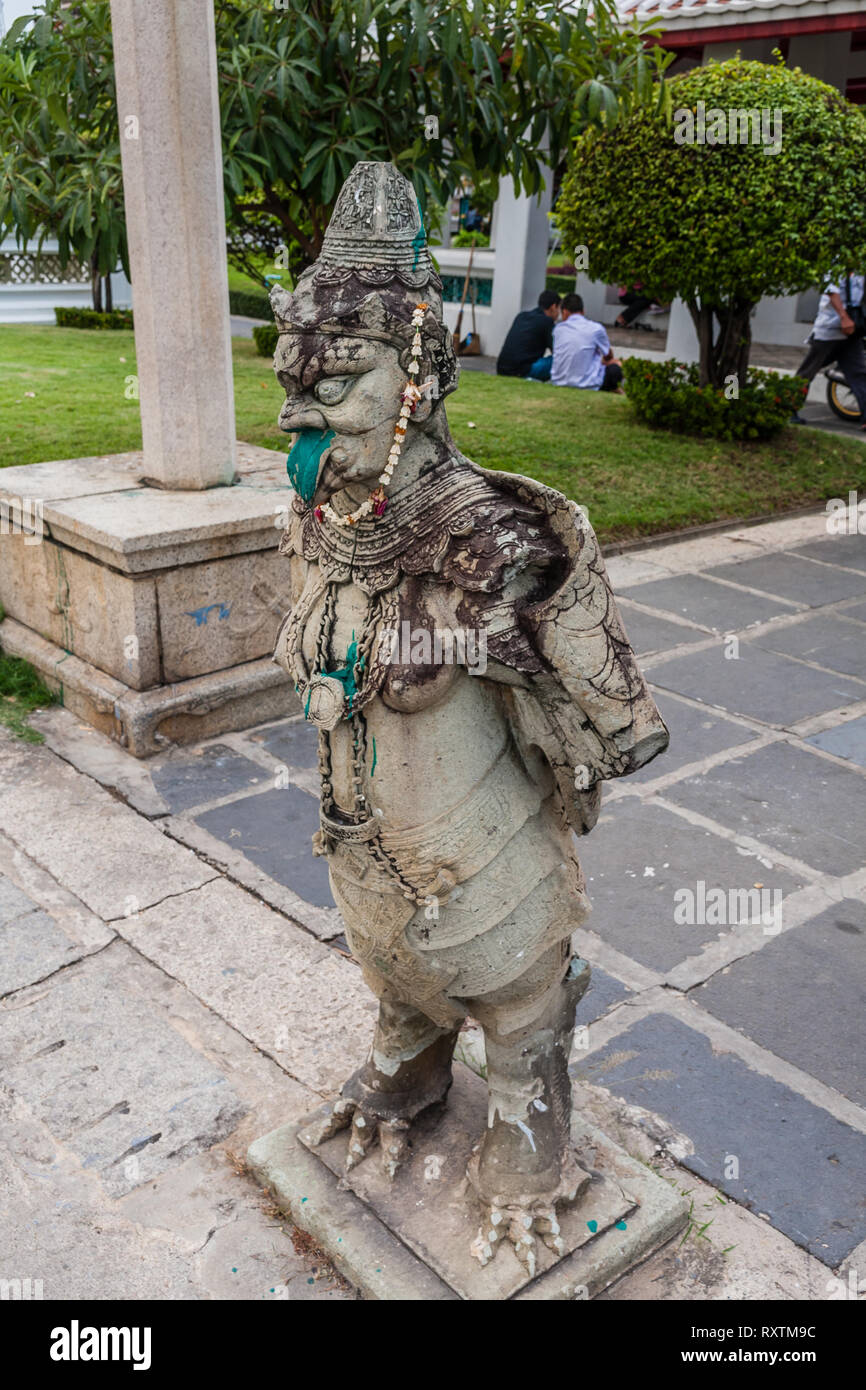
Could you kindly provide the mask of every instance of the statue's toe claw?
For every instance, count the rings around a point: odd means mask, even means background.
[[[545,1245],[560,1258],[564,1253],[565,1247],[561,1235],[561,1227],[553,1207],[539,1213],[535,1219],[535,1229]]]
[[[476,1237],[470,1246],[470,1254],[484,1266],[492,1259],[496,1251],[497,1245],[504,1231],[504,1213],[494,1205],[483,1210],[481,1226]]]
[[[356,1109],[353,1115],[345,1165],[346,1172],[348,1172],[361,1162],[372,1145],[376,1136],[376,1124]]]
[[[536,1245],[533,1233],[533,1216],[527,1212],[521,1211],[512,1215],[508,1227],[508,1237],[512,1244],[518,1259],[525,1269],[530,1278],[534,1277],[536,1269]]]
[[[310,1143],[315,1147],[329,1139],[348,1126],[355,1111],[355,1103],[341,1097],[333,1104],[319,1120],[308,1127],[307,1134]]]
[[[470,1253],[484,1266],[495,1256],[500,1244],[510,1242],[518,1259],[526,1271],[529,1278],[534,1278],[537,1271],[537,1235],[548,1249],[561,1258],[565,1251],[560,1225],[553,1205],[529,1209],[518,1206],[501,1208],[491,1204],[483,1208],[482,1222],[478,1234],[470,1247]]]
[[[393,1179],[408,1153],[408,1141],[409,1123],[405,1121],[397,1121],[390,1123],[379,1122],[379,1140],[382,1157],[382,1166],[389,1179]]]

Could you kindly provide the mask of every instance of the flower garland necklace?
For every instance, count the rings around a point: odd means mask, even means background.
[[[425,303],[418,303],[414,309],[411,322],[414,332],[411,348],[411,360],[408,368],[409,378],[401,394],[401,409],[387,461],[378,480],[378,485],[356,511],[339,515],[328,502],[314,507],[314,514],[319,521],[326,519],[333,524],[342,527],[353,526],[371,513],[377,518],[383,515],[388,502],[384,489],[390,482],[398,460],[405,437],[409,415],[414,413],[423,394],[415,381],[420,371],[419,359],[422,351],[421,328],[425,312],[429,306]]]

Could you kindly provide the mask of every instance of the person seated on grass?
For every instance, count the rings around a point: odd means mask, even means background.
[[[510,328],[498,358],[496,370],[498,375],[526,378],[539,381],[547,381],[550,377],[552,358],[544,355],[550,351],[554,326],[559,316],[560,296],[553,291],[543,290],[539,297],[536,308],[518,313]]]
[[[556,325],[553,336],[553,364],[550,378],[553,385],[595,390],[619,391],[623,375],[621,363],[614,357],[604,325],[584,317],[582,297],[575,293],[565,296],[561,304],[562,321]]]
[[[837,282],[831,279],[826,283],[812,331],[807,341],[808,352],[794,374],[811,382],[818,372],[833,362],[837,364],[857,400],[861,413],[860,429],[866,431],[866,350],[863,339],[866,323],[864,319],[864,275],[848,273]],[[792,422],[806,423],[804,417],[795,412]]]

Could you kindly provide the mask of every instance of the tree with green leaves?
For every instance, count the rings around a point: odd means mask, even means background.
[[[446,205],[461,179],[476,183],[509,174],[529,194],[541,190],[546,163],[554,166],[566,156],[575,124],[608,121],[619,105],[653,99],[653,78],[667,63],[661,50],[644,51],[650,25],[621,27],[613,0],[567,4],[562,0],[530,4],[523,0],[286,0],[276,9],[244,0],[220,0],[217,6],[218,31],[231,26],[231,54],[221,52],[220,95],[226,150],[226,186],[234,225],[255,237],[264,210],[310,262],[317,257],[336,193],[358,159],[390,160],[412,180],[423,208]],[[439,130],[432,140],[424,134],[426,117],[435,116]]]
[[[463,178],[479,184],[508,174],[529,194],[541,190],[545,167],[564,160],[574,131],[589,123],[608,127],[619,111],[653,99],[653,82],[667,62],[660,50],[646,47],[651,26],[621,26],[612,0],[364,0],[214,0],[230,257],[249,271],[284,243],[292,252],[295,272],[317,256],[337,192],[357,159],[390,160],[411,178],[426,214],[446,204]],[[20,239],[38,233],[57,234],[63,256],[74,254],[101,270],[126,260],[108,0],[84,0],[70,9],[59,0],[43,0],[35,23],[13,24],[0,50],[0,229],[14,228]],[[427,116],[436,116],[439,131],[430,139],[424,131]]]
[[[20,245],[35,243],[39,252],[46,237],[57,237],[61,266],[74,259],[90,269],[94,309],[112,309],[110,275],[120,263],[128,273],[120,150],[115,95],[108,0],[78,4],[74,12],[62,10],[59,0],[50,0],[33,24],[27,16],[14,22],[0,45],[0,235],[13,230]]]
[[[566,244],[587,246],[592,278],[612,282],[643,282],[658,296],[681,296],[688,306],[700,343],[700,385],[721,388],[732,378],[746,381],[751,341],[750,314],[763,296],[792,295],[821,282],[828,273],[866,269],[866,117],[835,89],[797,69],[735,60],[698,67],[668,80],[670,117],[648,103],[626,114],[613,131],[588,130],[577,142],[555,210]]]

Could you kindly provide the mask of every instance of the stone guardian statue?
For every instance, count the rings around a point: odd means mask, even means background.
[[[531,1276],[538,1239],[561,1253],[557,1209],[574,1200],[586,1181],[571,1152],[569,1056],[576,1007],[589,981],[589,965],[573,957],[569,937],[590,911],[575,844],[598,820],[601,781],[631,773],[665,749],[669,737],[628,645],[592,528],[578,505],[528,477],[481,469],[460,453],[449,431],[443,399],[457,387],[457,365],[414,190],[391,163],[358,163],[339,194],[319,260],[304,273],[292,295],[277,287],[271,296],[279,331],[274,370],[287,395],[279,425],[296,437],[287,463],[294,490],[291,520],[280,547],[291,565],[293,606],[279,633],[274,659],[292,676],[305,717],[318,727],[322,817],[313,852],[327,857],[333,895],[345,921],[348,943],[380,1005],[370,1058],[345,1084],[316,1136],[319,1141],[349,1127],[347,1168],[362,1162],[376,1145],[388,1174],[397,1174],[417,1115],[446,1100],[457,1033],[470,1015],[485,1031],[489,1121],[467,1171],[481,1208],[473,1253],[484,1264],[509,1240]]]

